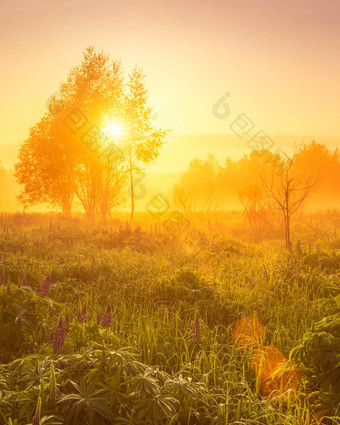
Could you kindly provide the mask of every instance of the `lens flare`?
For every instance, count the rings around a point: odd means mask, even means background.
[[[241,347],[247,349],[251,349],[256,346],[262,343],[265,335],[266,329],[254,316],[250,316],[242,319],[237,320],[234,329],[233,334],[233,338],[235,342]]]
[[[290,363],[287,359],[276,347],[271,345],[271,346],[258,347],[254,353],[252,361],[252,368],[256,373],[260,380],[260,393],[274,400],[277,399],[294,399],[299,393],[302,376],[296,365]]]

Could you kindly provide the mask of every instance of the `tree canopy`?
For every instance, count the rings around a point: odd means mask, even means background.
[[[127,186],[129,184],[132,204],[131,220],[134,212],[133,191],[134,177],[143,171],[143,167],[156,159],[167,132],[153,126],[156,116],[148,102],[148,92],[142,70],[136,67],[126,79],[123,75],[121,61],[112,60],[102,52],[98,52],[91,46],[84,51],[82,62],[71,69],[65,82],[61,84],[58,92],[50,98],[47,111],[38,123],[30,129],[29,137],[20,148],[19,161],[16,165],[16,178],[23,188],[19,197],[24,207],[43,202],[60,208],[67,215],[71,214],[72,206],[81,206],[91,220],[98,218],[105,220],[119,206],[127,195]],[[109,131],[113,127],[122,131],[120,136]]]

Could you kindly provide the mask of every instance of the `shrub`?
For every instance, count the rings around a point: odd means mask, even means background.
[[[303,371],[305,375],[306,385],[310,398],[313,409],[319,418],[326,416],[340,416],[340,313],[327,317],[316,323],[304,336],[302,344],[292,350],[291,357],[302,365]]]

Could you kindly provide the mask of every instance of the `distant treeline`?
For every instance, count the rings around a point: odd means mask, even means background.
[[[228,156],[223,164],[219,164],[213,153],[204,160],[196,159],[191,162],[187,170],[181,174],[178,182],[174,181],[172,190],[168,190],[165,194],[171,201],[171,207],[189,214],[196,212],[209,212],[220,210],[242,209],[242,193],[251,189],[258,188],[258,193],[263,194],[261,176],[271,170],[280,172],[280,165],[283,158],[279,158],[267,151],[254,151],[247,155],[238,160],[232,160]],[[305,206],[311,209],[339,208],[340,200],[340,153],[338,149],[332,152],[324,145],[313,142],[300,149],[295,172],[302,176],[319,175],[320,180],[313,195],[307,200]],[[0,165],[0,211],[21,211],[22,207],[16,198],[20,192],[20,187],[14,176],[14,170],[5,168]],[[45,211],[46,207],[38,204],[28,210],[32,211]],[[162,186],[161,175],[159,175],[158,185]],[[167,187],[172,186],[167,180]],[[137,209],[143,209],[142,205]]]
[[[257,188],[259,194],[264,194],[262,177],[271,173],[276,174],[283,172],[285,159],[265,150],[262,151],[254,151],[238,160],[234,161],[228,157],[221,166],[213,154],[208,155],[206,160],[197,159],[192,161],[187,171],[182,174],[173,191],[173,201],[176,207],[189,214],[193,212],[205,212],[228,209],[238,209],[242,207],[241,202],[242,192]],[[305,206],[314,209],[337,208],[340,202],[340,153],[337,148],[333,153],[324,145],[314,142],[304,145],[299,151],[296,159],[295,174],[304,178],[308,176],[319,176],[319,181],[312,196],[307,201]]]

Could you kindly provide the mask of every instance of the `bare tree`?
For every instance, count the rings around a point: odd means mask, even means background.
[[[280,165],[276,162],[275,167],[272,168],[270,177],[263,175],[261,176],[264,190],[268,198],[270,207],[280,213],[282,218],[285,237],[285,245],[287,249],[291,250],[292,245],[291,234],[292,219],[294,215],[299,209],[308,197],[315,191],[316,187],[320,180],[320,172],[315,174],[311,173],[306,176],[306,171],[299,171],[297,164],[301,147],[291,157],[284,161],[281,159]]]

